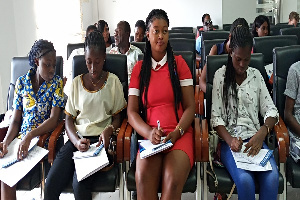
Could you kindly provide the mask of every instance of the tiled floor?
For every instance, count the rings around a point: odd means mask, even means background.
[[[33,189],[35,190],[24,192],[26,191],[18,191],[17,194],[17,199],[20,200],[40,200],[40,188]],[[119,191],[117,191],[113,193],[97,193],[93,194],[93,200],[118,200],[119,198]],[[287,200],[291,200],[300,199],[300,189],[298,188],[291,188],[291,186],[288,186],[287,193]],[[64,193],[60,195],[60,200],[74,200],[74,198],[73,194],[68,193]],[[195,200],[195,194],[193,193],[187,193],[182,195],[182,200]],[[208,200],[213,200],[213,194],[209,193],[208,196]],[[232,200],[237,200],[237,195],[233,195]]]

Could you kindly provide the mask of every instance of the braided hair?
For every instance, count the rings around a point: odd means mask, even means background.
[[[94,30],[94,31],[88,34],[89,35],[85,37],[84,50],[86,54],[86,48],[94,48],[104,54],[106,54],[106,47],[104,39],[102,35],[98,30]],[[105,68],[105,62],[104,64],[103,69]]]
[[[29,53],[28,52],[29,61],[29,65],[35,69],[36,71],[37,67],[37,66],[35,62],[35,59],[38,59],[42,57],[52,51],[57,51],[54,48],[53,43],[50,42],[46,40],[41,39],[36,41],[35,42],[32,47]]]
[[[151,45],[149,40],[147,40],[146,43],[144,57],[140,73],[140,83],[139,87],[140,91],[139,100],[139,110],[142,118],[146,121],[147,115],[148,88],[151,74],[152,63],[151,59],[152,55],[151,49]],[[180,104],[182,96],[180,84],[179,79],[177,72],[177,66],[175,60],[174,54],[171,46],[168,41],[167,48],[167,59],[168,65],[172,86],[175,102],[175,108],[174,106],[177,122],[179,122],[179,119],[177,110]],[[167,14],[164,10],[160,9],[153,9],[149,14],[146,20],[146,30],[149,31],[149,28],[155,19],[162,19],[166,21],[169,27],[169,20]],[[144,105],[143,102],[143,95],[144,97]]]
[[[237,90],[236,85],[235,70],[233,65],[232,58],[230,54],[228,54],[228,58],[224,80],[223,91],[223,95],[225,106],[226,113],[227,112],[229,108],[228,103],[229,105],[229,96],[233,96],[232,97],[236,102],[237,104]],[[253,39],[248,26],[238,25],[232,30],[231,37],[230,47],[233,53],[234,49],[241,48],[247,47],[252,48],[253,44]],[[237,112],[237,106],[236,108],[236,114]]]

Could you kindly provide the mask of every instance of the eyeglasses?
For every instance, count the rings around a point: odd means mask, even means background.
[[[206,26],[211,25],[214,23],[211,21],[207,21],[203,23],[206,25]]]

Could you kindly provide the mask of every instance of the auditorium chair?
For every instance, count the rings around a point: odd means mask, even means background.
[[[227,63],[228,55],[212,55],[207,57],[207,72],[206,107],[206,118],[204,117],[202,118],[201,125],[202,130],[200,131],[203,135],[207,135],[210,129],[211,108],[212,100],[212,96],[213,80],[215,72],[224,65],[228,64]],[[203,168],[207,170],[208,174],[205,172],[203,177],[204,183],[204,199],[207,199],[207,192],[213,193],[230,194],[231,190],[234,183],[231,177],[226,168],[219,167],[215,166],[213,167],[215,174],[217,178],[217,185],[213,175],[214,174],[210,166],[205,163]],[[274,133],[271,133],[270,137],[266,138],[266,142],[270,149],[275,149],[276,144],[274,143],[278,142],[278,146],[279,154],[281,155],[285,154],[285,143],[283,138],[282,133],[278,133],[275,137]],[[267,77],[264,66],[263,58],[263,54],[252,54],[251,59],[249,65],[259,70],[266,82]],[[279,176],[279,194],[284,193],[284,179],[285,175],[283,171]],[[280,163],[285,163],[286,160],[284,156],[281,156],[279,160]],[[204,104],[204,100],[200,98],[200,105]],[[205,149],[204,155],[208,155],[209,151]],[[258,184],[256,184],[256,194],[259,190]],[[237,194],[236,187],[233,192]],[[277,157],[277,153],[275,153],[275,160]],[[209,162],[208,158],[205,162]],[[206,143],[205,146],[209,146]],[[203,95],[200,96],[203,98]],[[274,152],[278,152],[277,150]]]
[[[69,59],[69,57],[73,50],[80,48],[84,48],[84,43],[69,43],[67,46],[67,59]]]
[[[286,28],[280,29],[280,35],[296,35],[298,40],[298,43],[296,44],[300,45],[300,27],[294,27],[290,28]]]
[[[233,24],[223,24],[223,30],[226,31],[230,31],[231,25]]]
[[[195,28],[191,27],[172,27],[171,30],[188,30],[192,32],[193,32],[193,29]]]
[[[146,42],[136,42],[132,41],[131,44],[132,45],[138,47],[142,52],[143,53],[144,53],[146,44]]]
[[[270,34],[271,36],[280,35],[280,29],[286,28],[290,28],[294,27],[293,25],[289,25],[286,23],[287,24],[282,24],[270,25]]]
[[[193,33],[193,30],[191,29],[172,29],[167,32],[171,33]]]
[[[169,38],[182,38],[191,39],[195,39],[195,34],[193,33],[170,33],[169,36]]]
[[[202,58],[202,64],[203,62],[202,66],[204,66],[206,62],[206,56],[209,55],[210,52],[213,45],[224,42],[227,39],[213,39],[211,40],[204,40],[202,43],[202,50],[201,54]]]
[[[261,53],[264,55],[264,59],[265,65],[269,64],[273,62],[273,48],[278,47],[288,46],[297,44],[297,36],[293,35],[285,35],[283,36],[280,35],[276,36],[253,37],[253,52],[256,53]]]
[[[293,45],[295,46],[278,47],[273,50],[274,67],[273,71],[274,75],[273,94],[273,99],[276,106],[279,112],[280,116],[284,116],[285,103],[286,97],[284,93],[286,86],[287,77],[290,66],[294,63],[300,61],[300,45]],[[300,188],[300,167],[299,163],[296,163],[289,154],[289,138],[287,128],[283,125],[279,129],[284,131],[284,134],[287,145],[286,146],[286,154],[287,158],[286,167],[286,179],[290,184],[294,188]],[[280,123],[283,124],[283,119],[281,119]]]
[[[203,67],[205,64],[205,58],[203,53],[202,55],[203,51],[203,41],[207,40],[222,39],[223,39],[223,41],[226,39],[228,39],[229,33],[229,31],[210,31],[208,32],[202,32],[201,35],[202,36],[201,39],[201,66]],[[206,55],[208,55],[207,53]]]

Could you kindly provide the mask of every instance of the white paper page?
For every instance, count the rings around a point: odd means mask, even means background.
[[[40,160],[44,158],[44,156],[48,154],[48,150],[45,149],[38,146],[35,146],[29,153],[27,157],[21,161],[18,162],[6,168],[1,168],[0,171],[0,180],[2,181],[11,187],[12,187],[28,173],[35,165],[39,163]]]
[[[246,160],[250,161],[252,163],[259,165],[266,155],[270,150],[268,149],[261,149],[257,155],[253,156],[249,156],[247,155],[249,150],[245,153],[243,153],[246,147],[245,146],[245,142],[242,146],[242,150],[241,148],[240,152],[231,152],[237,157],[241,157],[245,159]]]
[[[76,171],[78,181],[80,181],[86,178],[100,170],[109,164],[109,162],[105,149],[103,148],[100,153],[96,156],[86,158],[78,159],[74,159],[74,160]]]
[[[238,168],[250,171],[267,171],[272,170],[272,166],[271,165],[269,160],[266,165],[263,168],[263,166],[252,163],[248,160],[241,156],[237,156],[239,152],[233,152],[232,150],[232,154],[236,164],[237,168]]]
[[[170,142],[171,143],[164,143],[166,144],[161,143],[156,145],[153,145],[150,140],[145,140],[140,142],[140,146],[142,146],[145,150],[144,149],[141,153],[140,151],[140,158],[143,159],[153,155],[160,152],[164,151],[164,150],[169,148],[173,146],[174,145]],[[153,149],[161,145],[163,144],[163,146],[162,147],[157,149],[158,150],[155,150]]]
[[[85,158],[93,156],[93,155],[97,148],[96,145],[99,143],[95,143],[91,145],[90,146],[90,147],[87,151],[83,152],[77,151],[73,153],[73,159],[80,158]]]

